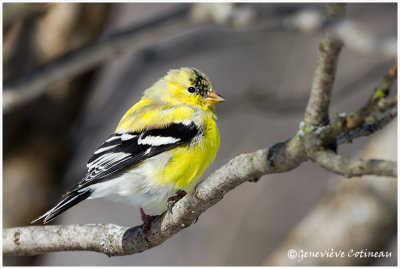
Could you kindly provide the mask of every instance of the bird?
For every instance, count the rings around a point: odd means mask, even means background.
[[[94,153],[87,163],[87,172],[80,182],[67,191],[58,204],[36,219],[32,223],[42,219],[45,225],[70,208],[87,199],[104,198],[125,203],[139,208],[143,224],[142,231],[147,241],[147,229],[154,216],[146,214],[145,210],[155,215],[171,209],[174,204],[193,188],[208,165],[215,159],[220,143],[220,138],[214,104],[225,101],[223,97],[216,93],[208,77],[202,72],[194,68],[185,67],[177,69],[173,69],[144,92],[142,98],[126,112],[120,121],[115,131]]]

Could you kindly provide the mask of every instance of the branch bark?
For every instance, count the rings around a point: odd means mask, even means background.
[[[375,89],[365,105],[356,111],[348,114],[344,113],[339,114],[338,117],[325,131],[326,134],[331,137],[339,137],[353,130],[364,127],[363,125],[367,124],[367,120],[376,113],[381,112],[385,112],[389,109],[394,108],[397,104],[397,97],[392,99],[386,99],[389,94],[391,87],[393,83],[397,77],[397,62],[393,66],[385,76],[381,84]],[[394,112],[393,111],[388,114],[388,120]]]
[[[317,66],[314,75],[311,92],[308,104],[306,109],[304,122],[307,126],[316,125],[325,125],[329,124],[329,108],[330,98],[335,78],[337,64],[338,62],[338,58],[342,45],[342,41],[332,34],[327,34],[322,39],[319,45],[319,52]]]
[[[350,143],[355,139],[359,137],[366,136],[370,135],[377,131],[382,129],[383,128],[395,118],[397,117],[397,110],[398,109],[394,108],[386,115],[379,120],[373,123],[362,126],[362,127],[344,134],[338,137],[337,136],[336,142],[337,144]]]
[[[332,151],[326,150],[324,151],[314,152],[314,160],[322,167],[332,172],[337,174],[342,175],[348,178],[356,176],[369,175],[396,177],[397,175],[397,163],[393,161],[370,159],[366,160],[362,159],[351,159],[345,158],[339,155]]]

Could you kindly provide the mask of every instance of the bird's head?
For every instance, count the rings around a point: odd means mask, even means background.
[[[164,102],[176,104],[187,104],[210,107],[215,103],[224,101],[224,99],[213,90],[212,85],[207,76],[203,73],[196,69],[184,67],[184,68],[170,70],[164,78],[160,82],[153,86],[164,89],[162,96],[160,97]]]

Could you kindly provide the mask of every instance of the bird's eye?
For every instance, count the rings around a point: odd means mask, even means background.
[[[189,87],[188,90],[189,93],[194,93],[195,92],[195,88],[193,87]]]

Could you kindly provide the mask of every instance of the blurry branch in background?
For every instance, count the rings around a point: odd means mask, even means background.
[[[221,3],[222,9],[213,7],[216,4],[196,4],[194,5],[182,4],[173,9],[168,12],[156,16],[150,20],[119,30],[95,41],[73,50],[51,61],[50,62],[16,78],[9,79],[4,82],[3,103],[3,112],[8,113],[14,109],[18,109],[23,104],[32,100],[47,91],[53,90],[51,85],[57,82],[70,79],[75,76],[87,70],[107,61],[124,52],[140,48],[147,47],[162,37],[166,38],[175,37],[177,33],[181,33],[187,31],[196,26],[198,27],[201,23],[211,22],[207,19],[209,19],[215,23],[220,24],[226,23],[226,19],[231,17],[232,13],[239,14],[243,12],[235,12],[234,4],[225,3]],[[212,6],[212,10],[226,10],[224,12],[216,14],[210,18],[200,18],[197,14],[201,14],[204,7]]]
[[[17,78],[4,82],[3,95],[3,112],[6,113],[29,101],[50,89],[52,84],[62,80],[66,80],[116,56],[125,50],[130,50],[148,45],[152,43],[152,37],[162,34],[167,35],[172,32],[180,32],[185,29],[188,29],[190,24],[186,16],[189,10],[189,5],[179,5],[179,7],[167,13],[157,16],[151,20],[142,23],[114,33],[71,51],[32,71]]]
[[[26,103],[11,113],[5,113],[3,119],[3,227],[14,227],[25,225],[36,215],[40,214],[50,206],[51,199],[36,199],[40,197],[50,197],[60,185],[60,180],[70,162],[72,151],[70,136],[70,131],[82,108],[91,89],[90,84],[94,81],[96,69],[92,69],[82,73],[71,79],[51,84],[50,91]],[[9,19],[9,26],[4,25],[3,38],[3,81],[13,77],[19,77],[27,71],[49,61],[55,57],[87,43],[97,37],[103,32],[108,20],[112,8],[109,4],[69,3],[3,3],[3,15]],[[31,265],[35,263],[36,257],[6,257],[2,260],[4,265],[12,266]],[[25,193],[22,197],[15,193]],[[30,138],[25,138],[28,133]]]
[[[253,6],[244,4],[226,3],[199,3],[191,5],[180,5],[169,12],[157,16],[151,20],[127,28],[111,34],[79,48],[72,50],[48,63],[18,77],[6,80],[3,85],[3,112],[8,113],[53,88],[50,86],[57,82],[67,80],[85,71],[109,60],[122,52],[147,46],[162,36],[167,38],[172,33],[181,33],[205,23],[211,23],[229,29],[250,31],[255,30],[282,29],[299,31],[308,34],[317,34],[324,30],[329,29],[345,42],[346,46],[364,53],[376,53],[394,57],[397,53],[397,47],[396,38],[388,39],[377,38],[372,36],[364,30],[357,23],[345,20],[328,19],[325,13],[318,10],[306,8],[289,14],[285,13],[271,19]],[[329,12],[338,17],[339,11],[344,9],[343,4],[331,4]],[[30,10],[34,13],[34,9],[20,9],[23,10]],[[266,22],[265,27],[259,26]]]
[[[81,250],[90,250],[100,252],[110,256],[128,255],[145,251],[160,244],[178,232],[192,224],[202,213],[222,199],[226,193],[243,183],[249,181],[257,181],[261,176],[274,173],[281,173],[295,169],[303,162],[310,160],[333,172],[347,177],[367,175],[378,175],[390,177],[397,177],[396,161],[346,159],[335,153],[337,138],[363,124],[366,119],[359,119],[360,124],[344,127],[336,122],[329,124],[328,112],[335,73],[342,42],[334,34],[325,34],[320,41],[318,60],[309,101],[304,118],[304,122],[300,124],[298,132],[289,140],[275,144],[271,147],[235,157],[197,185],[193,190],[175,204],[171,212],[166,212],[152,220],[148,233],[149,243],[143,237],[140,226],[130,228],[117,226],[112,224],[102,225],[38,226],[12,228],[3,230],[3,254],[8,255],[35,255],[52,251]],[[385,101],[391,85],[397,74],[397,67],[390,70],[381,86],[377,89],[368,104],[368,112],[359,113],[365,117],[371,116],[372,111],[378,110],[380,104]],[[383,89],[387,94],[379,94]]]
[[[329,30],[336,34],[346,45],[346,49],[350,49],[362,54],[373,54],[393,58],[397,57],[397,41],[396,37],[386,37],[386,38],[375,36],[365,27],[361,24],[355,21],[349,19],[341,20],[330,20],[319,10],[309,8],[305,8],[292,15],[285,18],[283,26],[288,30],[296,31],[311,35],[312,34],[317,34],[325,30]],[[339,10],[338,8],[335,12]]]
[[[263,85],[251,86],[237,95],[230,98],[233,101],[240,100],[239,104],[243,105],[243,109],[249,110],[254,109],[280,114],[285,113],[298,113],[304,111],[305,105],[308,101],[309,93],[305,94],[299,94],[275,95],[267,92],[263,89]],[[376,73],[382,73],[382,70],[387,69],[388,63],[384,62],[370,68],[362,74],[355,78],[354,78],[341,88],[332,93],[331,99],[335,99],[336,103],[344,102],[348,98],[360,91],[363,91],[365,87],[368,83],[366,81],[377,76]],[[219,109],[219,114],[224,113],[224,110]],[[303,92],[303,90],[299,88],[299,92]],[[331,116],[335,115],[335,113],[331,113]],[[346,81],[350,79],[342,79]],[[397,100],[395,99],[395,103],[397,104]],[[239,110],[238,108],[234,112]]]
[[[327,12],[329,16],[329,17],[334,18],[341,18],[344,16],[345,10],[345,3],[329,3],[327,6]]]
[[[368,30],[359,23],[350,20],[346,20],[338,24],[334,29],[337,34],[344,42],[349,49],[356,51],[362,54],[373,54],[380,55],[388,57],[395,58],[397,54],[397,44],[396,37],[384,38],[376,37],[371,34]]]
[[[47,11],[54,4],[50,3],[3,3],[3,18],[4,32],[6,33],[11,26],[18,21],[24,20],[26,18],[34,17]]]

